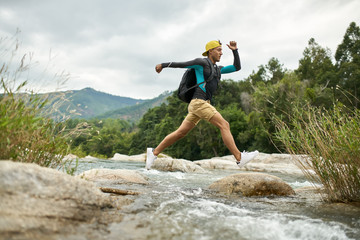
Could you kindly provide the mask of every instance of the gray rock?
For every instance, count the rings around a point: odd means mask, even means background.
[[[34,164],[17,163],[9,161],[0,161],[0,236],[5,239],[52,239],[65,236],[80,236],[85,239],[103,239],[103,235],[107,232],[106,222],[121,221],[122,215],[111,213],[132,201],[122,195],[114,197],[102,192],[92,183],[66,174],[53,169],[44,168]]]
[[[132,155],[131,156],[117,153],[116,152],[112,158],[110,158],[110,160],[125,161],[144,162],[145,162],[146,156],[146,154]]]
[[[82,173],[75,177],[79,178],[84,179],[89,181],[98,182],[104,181],[119,184],[127,184],[131,183],[140,184],[148,184],[147,178],[142,175],[136,171],[132,170],[120,169],[92,169]]]
[[[218,169],[237,170],[249,171],[275,173],[282,173],[294,175],[304,175],[300,167],[299,169],[299,162],[303,163],[307,156],[301,155],[279,154],[270,154],[260,153],[257,157],[240,169],[236,164],[233,156],[229,156],[217,157],[210,159],[199,160],[193,162],[205,169]]]
[[[302,155],[280,154],[270,154],[260,153],[256,158],[244,166],[244,170],[245,169],[249,171],[264,172],[272,173],[270,172],[278,173],[282,173],[294,175],[304,175],[300,167],[299,169],[299,161],[303,161],[306,156]]]
[[[237,165],[235,160],[230,161],[222,158],[217,158],[213,159],[208,159],[195,161],[194,163],[198,165],[203,168],[208,169],[231,169],[238,170],[239,168]]]
[[[127,155],[116,153],[114,155],[110,160],[123,161],[141,162],[145,162],[146,160],[146,155],[145,153],[137,155]],[[165,154],[161,153],[160,155],[159,153],[159,158],[171,158],[171,157]]]
[[[272,195],[281,196],[287,196],[295,194],[294,190],[286,183],[281,179],[277,177],[268,174],[258,173],[240,173],[238,174],[231,175],[217,181],[210,185],[209,188],[216,191],[221,193],[232,194],[239,194],[243,196],[268,196]]]
[[[155,169],[162,171],[167,171],[174,172],[178,171],[183,172],[188,172],[207,173],[204,169],[193,162],[191,161],[181,159],[163,158],[159,158],[155,160],[153,165],[152,168]]]

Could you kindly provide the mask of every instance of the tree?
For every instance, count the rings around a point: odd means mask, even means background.
[[[287,70],[283,68],[283,64],[280,63],[278,59],[273,57],[274,58],[271,58],[266,66],[267,72],[268,72],[268,76],[267,81],[273,84],[277,83],[278,82],[284,77],[286,71]]]
[[[264,65],[260,65],[259,67],[258,65],[258,70],[257,72],[253,71],[247,79],[251,84],[255,85],[260,82],[265,82],[266,76],[266,70]]]
[[[272,120],[273,116],[277,116],[285,122],[289,122],[289,118],[295,105],[304,105],[306,98],[305,92],[306,88],[304,83],[300,81],[294,72],[287,72],[282,80],[276,83],[277,84],[268,85],[264,83],[257,85],[253,97],[256,111],[262,116],[257,116],[261,121],[262,126],[259,131],[261,138],[256,140],[255,146],[261,146],[261,149],[271,152],[277,152],[276,141],[273,135],[275,132],[275,126]],[[268,139],[264,142],[264,133],[268,133]]]
[[[266,82],[270,84],[273,84],[279,81],[283,78],[286,71],[287,70],[283,68],[283,66],[278,59],[273,57],[268,62],[264,67],[264,65],[260,65],[257,72],[255,74],[254,70],[253,73],[246,79],[250,82],[254,85],[255,85],[260,82]]]
[[[295,71],[299,76],[300,80],[309,82],[309,87],[313,87],[316,85],[322,85],[323,88],[330,87],[335,88],[337,83],[337,79],[335,75],[335,69],[333,64],[331,60],[331,51],[327,48],[323,48],[316,42],[314,38],[311,38],[308,43],[308,47],[306,47],[303,53],[303,58],[299,60],[299,68]]]
[[[348,92],[343,94],[348,95],[342,100],[348,104],[353,105],[357,108],[359,108],[359,100],[360,78],[360,28],[353,21],[347,29],[342,42],[338,47],[335,55],[337,72],[340,81],[339,86]]]

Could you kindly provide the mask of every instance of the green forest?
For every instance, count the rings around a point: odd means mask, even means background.
[[[310,106],[330,111],[339,106],[344,106],[351,110],[359,109],[360,71],[360,28],[353,21],[346,30],[342,41],[338,46],[334,55],[329,49],[318,44],[314,38],[310,39],[304,50],[297,69],[292,70],[288,69],[275,57],[271,58],[266,64],[258,66],[247,78],[240,81],[235,81],[231,79],[223,79],[212,103],[216,108],[230,124],[232,133],[239,150],[256,150],[267,153],[283,152],[287,150],[276,135],[276,119],[291,125],[291,117],[297,112]],[[79,156],[89,155],[110,158],[116,153],[131,155],[145,152],[146,147],[156,147],[165,136],[175,130],[180,125],[187,113],[187,104],[182,102],[178,99],[175,91],[172,96],[168,97],[166,104],[149,109],[143,117],[136,123],[130,123],[126,121],[117,119],[97,119],[87,120],[71,119],[66,122],[65,132],[71,147],[71,152]],[[202,121],[186,137],[167,149],[164,153],[176,158],[181,158],[192,160],[208,158],[230,154],[224,145],[219,131],[206,121]]]

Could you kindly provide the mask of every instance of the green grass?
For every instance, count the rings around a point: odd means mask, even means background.
[[[308,155],[308,159],[298,161],[303,171],[310,180],[314,183],[321,182],[324,187],[324,199],[331,202],[360,202],[360,111],[357,109],[351,110],[341,106],[336,106],[331,110],[317,109],[319,108],[308,106],[301,110],[297,109],[292,117],[290,123],[285,123],[281,119],[275,118],[277,129],[277,137],[286,147],[287,151],[293,154],[304,154]],[[315,175],[311,173],[314,171]]]
[[[31,163],[35,163],[41,166],[55,168],[61,168],[69,173],[73,173],[74,169],[69,162],[64,162],[63,159],[67,153],[69,148],[66,142],[66,136],[63,132],[63,124],[52,120],[41,114],[41,110],[46,106],[47,100],[32,92],[26,89],[27,85],[27,80],[28,72],[31,67],[31,58],[27,59],[25,54],[21,59],[19,63],[13,63],[15,54],[18,50],[18,42],[12,38],[0,38],[0,56],[4,59],[8,58],[9,60],[0,66],[0,159]],[[30,94],[21,94],[26,91]]]

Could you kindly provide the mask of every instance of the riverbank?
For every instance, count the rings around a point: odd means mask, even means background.
[[[231,157],[203,160],[194,163],[184,160],[172,159],[167,156],[162,156],[161,161],[177,168],[166,171],[155,170],[145,171],[144,166],[145,155],[132,156],[109,160],[99,159],[88,157],[80,160],[79,169],[75,177],[67,175],[52,169],[42,168],[36,165],[0,161],[1,198],[0,203],[0,239],[120,239],[159,239],[218,239],[220,232],[215,230],[226,229],[234,234],[227,239],[251,239],[267,232],[258,232],[274,224],[283,224],[282,228],[268,229],[275,238],[268,238],[264,235],[264,239],[311,239],[298,237],[282,238],[283,230],[300,231],[302,227],[294,224],[295,219],[300,224],[310,224],[311,232],[298,233],[298,236],[314,236],[316,228],[327,232],[318,236],[334,236],[338,239],[351,239],[359,233],[353,227],[360,227],[360,219],[355,218],[360,215],[360,208],[350,204],[328,204],[322,202],[320,194],[306,182],[300,172],[296,171],[291,160],[277,155],[272,159],[263,154],[257,163],[246,167],[258,170],[272,169],[267,174],[276,175],[287,182],[297,193],[286,197],[244,197],[238,194],[215,193],[209,187],[212,183],[233,175],[253,172],[246,169],[231,169],[233,162]],[[254,231],[237,232],[236,222],[246,219]],[[123,194],[104,193],[99,188],[114,189]],[[222,169],[212,167],[218,162],[222,161]],[[257,230],[256,221],[263,221],[263,226]],[[233,229],[228,219],[235,219]],[[289,166],[289,174],[283,171]],[[278,219],[270,217],[277,213]],[[323,215],[329,220],[324,222]],[[202,171],[190,171],[196,168]],[[158,164],[159,169],[164,164]],[[263,212],[258,217],[258,211]],[[215,215],[221,218],[216,219]]]

